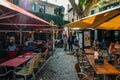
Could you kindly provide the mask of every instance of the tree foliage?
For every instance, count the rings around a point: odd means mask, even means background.
[[[59,6],[61,7],[58,7],[54,9],[54,13],[58,16],[62,17],[63,18],[64,17],[64,13],[65,9],[63,6]]]
[[[64,19],[62,17],[49,14],[46,14],[38,12],[34,12],[28,11],[39,17],[49,22],[52,20],[53,20],[55,25],[62,26],[65,24],[69,23],[69,21],[62,20]]]
[[[71,4],[73,9],[77,14],[79,17],[80,18],[87,16],[88,16],[90,10],[93,6],[94,5],[98,3],[99,1],[101,7],[101,5],[100,1],[102,1],[106,4],[108,4],[112,1],[112,2],[115,1],[119,1],[120,3],[120,0],[79,0],[78,1],[76,4],[75,0],[69,0],[69,1]]]

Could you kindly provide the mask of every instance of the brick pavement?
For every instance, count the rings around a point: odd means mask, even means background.
[[[65,54],[69,52],[65,52],[63,48],[58,48],[56,51],[56,52],[53,56],[52,58],[46,65],[43,69],[38,76],[38,80],[78,80],[74,67],[74,65],[77,61],[76,62],[76,57],[75,57],[72,55],[67,55]]]

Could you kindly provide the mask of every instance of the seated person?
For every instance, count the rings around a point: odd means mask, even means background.
[[[47,48],[43,46],[41,52],[45,52],[47,49]]]
[[[112,41],[109,47],[108,55],[110,60],[114,60],[113,64],[116,65],[118,62],[118,57],[119,59],[118,54],[119,50],[115,48],[115,43],[113,42]]]
[[[46,51],[49,46],[49,44],[45,43],[41,45],[41,51],[42,53]]]
[[[11,42],[9,46],[8,44],[8,51],[14,51],[18,48],[17,47],[14,42]]]
[[[32,46],[30,42],[29,41],[28,46],[27,44],[23,50],[26,51],[31,51],[29,50],[34,51],[34,47]]]
[[[10,58],[12,58],[17,56],[17,47],[14,42],[12,42],[8,45],[7,56]]]
[[[99,47],[103,49],[105,49],[106,45],[106,41],[104,41],[104,39],[100,42],[99,43]]]
[[[118,53],[118,49],[115,48],[115,43],[113,42],[112,41],[109,47],[108,54],[110,56],[115,56],[116,54],[117,51]]]
[[[37,47],[34,48],[34,52],[38,53],[41,52],[41,45],[39,44],[35,46]]]
[[[116,41],[115,44],[115,48],[119,50],[120,49],[120,45],[118,41]]]
[[[93,49],[95,49],[95,50],[99,48],[99,44],[97,40],[94,40],[93,43]]]

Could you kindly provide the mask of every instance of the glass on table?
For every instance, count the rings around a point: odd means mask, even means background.
[[[30,51],[30,55],[33,55],[33,51]]]
[[[17,56],[20,58],[22,58],[22,55],[19,55],[21,56]]]
[[[99,53],[98,55],[98,51],[95,51],[94,54],[94,59],[98,59]]]
[[[22,56],[22,58],[25,58],[26,54],[25,52]]]

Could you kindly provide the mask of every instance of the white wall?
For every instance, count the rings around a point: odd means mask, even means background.
[[[38,0],[19,0],[19,6],[24,9],[26,10],[33,11],[32,9],[32,5],[31,7],[32,3],[36,3],[36,10],[33,12],[39,12],[39,6],[40,4],[45,5],[45,13],[53,15],[56,15],[54,13],[54,9],[59,6],[55,5],[53,5],[48,3],[42,2],[41,2]]]
[[[46,9],[45,13],[54,15],[54,7],[52,7],[46,6],[45,9]]]

